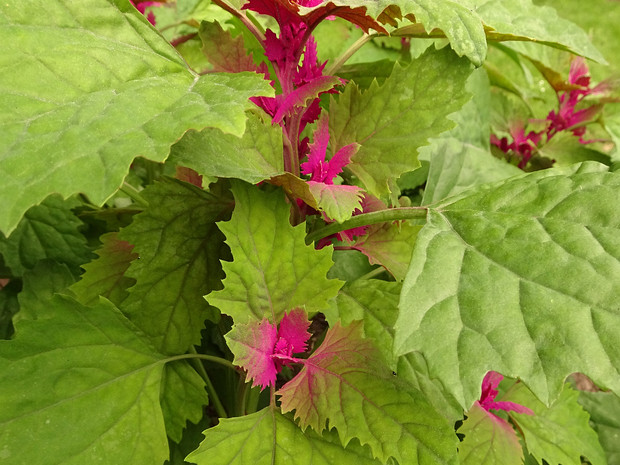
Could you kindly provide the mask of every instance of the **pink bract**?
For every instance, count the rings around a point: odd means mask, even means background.
[[[505,401],[494,401],[498,393],[497,387],[498,387],[504,376],[499,373],[490,370],[485,376],[482,383],[482,391],[480,399],[477,403],[485,410],[491,414],[490,410],[495,410],[512,411],[524,414],[533,415],[534,413],[531,409],[516,403]],[[493,415],[496,419],[501,420],[500,418]]]

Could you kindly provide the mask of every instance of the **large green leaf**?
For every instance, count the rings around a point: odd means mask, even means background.
[[[303,364],[303,370],[276,392],[280,396],[282,412],[295,411],[295,417],[304,431],[309,426],[320,433],[328,426],[336,429],[344,445],[354,438],[372,449],[373,455],[385,463],[391,456],[401,463],[414,457],[420,465],[456,463],[456,439],[453,428],[429,403],[420,392],[396,379],[383,362],[372,342],[362,337],[362,322],[357,321],[344,328],[338,322],[329,330],[320,346]]]
[[[568,169],[543,171],[473,190],[434,206],[429,212],[428,222],[418,235],[410,268],[404,283],[396,329],[395,348],[397,355],[419,350],[426,358],[431,376],[440,379],[465,409],[480,396],[480,379],[491,369],[523,380],[542,401],[548,404],[560,394],[565,377],[572,372],[583,372],[602,385],[620,391],[620,349],[616,340],[620,325],[617,298],[620,292],[620,175],[606,171],[606,167],[593,162]]]
[[[200,465],[210,465],[214,463],[225,465],[304,465],[308,464],[317,465],[377,465],[381,463],[372,459],[368,450],[351,441],[345,449],[334,432],[325,432],[321,435],[308,431],[304,433],[297,426],[293,420],[277,411],[266,408],[258,412],[246,416],[221,420],[216,427],[204,431],[205,439],[197,450],[188,455],[187,460]]]
[[[326,275],[333,263],[330,249],[317,250],[304,244],[305,232],[302,227],[291,227],[289,220],[290,207],[281,191],[266,192],[241,182],[235,182],[232,189],[235,197],[235,208],[231,221],[219,224],[233,253],[234,262],[222,264],[226,274],[224,289],[207,296],[208,301],[233,318],[236,323],[242,323],[253,317],[257,319],[267,318],[275,324],[285,312],[296,307],[304,307],[309,313],[322,310],[328,306],[328,300],[335,297],[343,282],[337,280],[327,279]]]
[[[355,85],[349,84],[337,101],[332,99],[330,106],[330,140],[332,153],[351,143],[359,143],[361,146],[348,167],[363,183],[369,193],[380,197],[394,190],[394,183],[399,176],[418,167],[417,150],[428,143],[428,139],[455,126],[446,116],[460,108],[467,99],[464,89],[466,79],[471,70],[467,60],[457,58],[450,50],[429,50],[405,68],[397,64],[389,78],[380,87],[375,81],[366,92],[361,93]]]
[[[534,415],[517,414],[515,420],[524,437],[528,451],[539,461],[543,459],[548,463],[554,465],[582,465],[581,456],[585,456],[592,465],[603,465],[607,464],[604,452],[593,429],[589,426],[589,416],[582,408],[577,401],[579,393],[567,385],[558,399],[549,408],[543,404],[522,384],[517,384],[502,397],[502,401],[514,402],[526,406],[534,411]]]
[[[121,303],[121,310],[154,341],[155,346],[164,353],[173,354],[184,353],[191,345],[198,343],[205,319],[217,319],[219,314],[204,301],[203,295],[220,288],[223,275],[219,259],[230,259],[230,254],[215,221],[227,218],[230,213],[231,198],[204,191],[190,184],[174,180],[168,180],[149,187],[142,194],[149,203],[149,207],[135,218],[132,224],[120,232],[120,238],[134,245],[140,259],[134,260],[125,275],[136,280],[136,284],[129,291],[129,296]]]
[[[22,321],[17,325],[15,340],[0,342],[0,395],[2,402],[0,413],[0,456],[4,465],[36,464],[40,465],[101,464],[117,465],[121,464],[162,463],[168,453],[166,437],[159,401],[163,356],[157,353],[147,340],[137,334],[137,330],[111,303],[103,300],[93,308],[86,307],[67,297],[56,296],[47,302],[53,315],[43,320]]]
[[[245,127],[245,110],[252,107],[247,97],[274,93],[267,81],[255,73],[199,76],[189,70],[180,56],[150,25],[127,0],[26,0],[0,2],[0,42],[12,44],[0,56],[0,93],[3,97],[0,112],[0,196],[6,201],[0,213],[0,229],[9,234],[27,209],[55,192],[65,197],[77,192],[84,192],[91,201],[100,204],[112,195],[122,182],[133,159],[140,155],[159,162],[165,159],[172,144],[190,128],[214,127],[241,137]]]
[[[249,113],[247,129],[241,138],[225,133],[218,129],[208,128],[199,132],[190,131],[177,143],[171,148],[170,161],[192,169],[203,175],[222,177],[232,177],[244,180],[251,183],[257,183],[284,172],[282,149],[282,130],[280,126],[272,126],[270,121],[266,123],[257,113]]]
[[[40,260],[49,259],[66,264],[77,277],[80,271],[80,265],[89,261],[92,257],[92,253],[79,229],[83,224],[70,210],[80,204],[74,200],[63,201],[58,195],[48,197],[41,205],[32,206],[16,228],[7,239],[0,234],[0,253],[3,257],[5,263],[15,276],[22,276],[26,270],[32,269]]]
[[[589,414],[591,423],[593,427],[598,433],[599,440],[607,456],[608,465],[620,465],[620,397],[610,392],[580,392],[579,397],[579,402]]]

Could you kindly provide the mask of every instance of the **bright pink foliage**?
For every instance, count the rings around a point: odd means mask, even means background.
[[[150,1],[130,0],[133,5],[134,5],[138,11],[144,15],[147,7],[154,6],[161,6],[160,2],[154,1]],[[155,16],[153,12],[149,12],[147,16],[148,21],[155,26]]]
[[[253,386],[260,386],[264,388],[275,385],[277,374],[284,366],[295,362],[299,363],[304,360],[295,358],[292,354],[305,352],[307,348],[307,342],[310,336],[307,330],[310,324],[304,311],[300,309],[294,309],[283,317],[280,323],[279,328],[265,319],[258,323],[254,322],[245,325],[248,330],[243,332],[244,338],[242,342],[246,350],[239,357],[243,367],[247,370],[247,378],[253,380]]]
[[[533,411],[526,407],[512,402],[504,401],[494,401],[498,393],[497,387],[504,377],[499,373],[490,370],[485,376],[482,383],[482,391],[480,399],[477,403],[485,410],[490,413],[490,410],[497,410],[512,411],[523,414],[534,415]],[[502,419],[493,415],[496,419],[503,421]]]

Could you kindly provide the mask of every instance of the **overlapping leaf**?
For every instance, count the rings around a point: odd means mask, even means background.
[[[544,171],[484,187],[439,204],[429,212],[428,223],[418,235],[411,265],[403,286],[395,344],[397,355],[419,350],[427,359],[431,376],[437,377],[466,409],[480,394],[480,380],[489,369],[520,378],[547,404],[560,394],[565,376],[574,372],[584,372],[599,384],[620,390],[620,351],[615,336],[620,329],[617,297],[620,291],[620,177],[594,162],[569,169]],[[443,342],[437,345],[438,334]]]
[[[22,276],[26,270],[32,269],[39,260],[49,259],[66,264],[77,277],[80,271],[79,267],[91,259],[92,253],[79,229],[83,224],[71,210],[80,203],[74,200],[65,201],[58,196],[50,196],[40,205],[35,206],[29,209],[17,227],[8,238],[0,237],[0,253],[3,257],[5,263],[15,276]]]
[[[207,296],[207,300],[239,323],[247,321],[250,316],[260,320],[265,316],[272,322],[277,322],[284,312],[296,307],[303,307],[309,312],[322,310],[328,306],[327,301],[335,296],[342,283],[337,280],[326,279],[326,275],[332,264],[329,249],[317,250],[305,245],[305,231],[300,227],[291,227],[289,220],[290,208],[281,191],[267,192],[237,181],[232,188],[235,198],[235,209],[229,222],[219,224],[231,249],[235,261],[222,264],[226,275],[224,289]]]
[[[337,101],[333,100],[330,105],[330,132],[332,149],[334,153],[348,144],[357,143],[361,146],[348,167],[362,181],[368,192],[379,197],[390,192],[395,181],[403,173],[414,170],[419,164],[416,153],[419,148],[428,143],[427,139],[455,126],[446,116],[460,108],[467,99],[464,89],[465,82],[471,70],[467,60],[459,59],[449,50],[429,51],[406,68],[396,65],[391,75],[381,87],[375,81],[366,92],[362,93],[350,83]]]
[[[95,463],[114,465],[129,463],[162,463],[168,453],[166,437],[159,401],[163,356],[157,353],[147,340],[137,334],[137,329],[110,303],[105,300],[90,309],[69,298],[57,296],[46,302],[52,315],[44,320],[19,322],[15,340],[0,342],[0,396],[3,400],[0,416],[0,455],[4,465],[35,463],[42,465]]]
[[[199,132],[193,131],[186,133],[182,139],[172,147],[169,161],[193,169],[202,175],[222,177],[232,177],[244,180],[251,183],[257,183],[284,172],[282,149],[282,129],[278,126],[272,126],[270,122],[266,123],[259,115],[250,112],[246,131],[241,138],[223,132],[217,129],[208,128]]]
[[[292,420],[278,411],[267,408],[247,416],[221,420],[217,426],[204,432],[205,438],[198,449],[190,454],[186,460],[199,465],[209,465],[215,462],[224,465],[245,465],[250,463],[257,465],[331,465],[335,464],[348,465],[377,465],[381,462],[373,460],[368,450],[351,441],[345,449],[334,432],[325,432],[321,435],[308,431],[303,433]]]
[[[585,456],[592,465],[603,465],[607,463],[604,452],[598,440],[597,433],[589,426],[589,416],[577,402],[578,392],[566,385],[561,395],[549,408],[544,405],[522,384],[517,384],[507,392],[501,401],[510,401],[526,405],[534,411],[534,415],[517,415],[516,421],[523,434],[528,451],[539,461],[546,460],[549,464],[582,465],[581,456]]]
[[[609,392],[581,392],[579,396],[579,402],[590,416],[591,425],[597,431],[599,440],[606,454],[608,465],[616,465],[620,464],[620,397],[613,393]]]
[[[495,417],[489,412],[482,408],[477,402],[467,411],[467,418],[458,432],[464,435],[464,439],[459,445],[459,457],[461,465],[521,465],[523,461],[523,452],[522,447],[514,430],[509,424]]]
[[[78,283],[71,287],[71,291],[75,294],[78,301],[85,305],[96,304],[99,300],[99,296],[105,297],[118,306],[128,295],[127,288],[135,284],[135,280],[124,275],[131,262],[139,256],[133,250],[133,245],[118,239],[117,233],[108,233],[100,237],[103,244],[96,252],[99,258],[83,266],[85,272]]]
[[[94,203],[101,204],[115,192],[125,176],[132,160],[139,155],[159,162],[165,159],[171,145],[189,128],[214,127],[241,137],[245,126],[245,110],[253,106],[247,99],[254,95],[270,95],[274,92],[264,78],[254,73],[198,76],[191,72],[177,53],[126,0],[91,0],[83,2],[64,0],[28,0],[24,2],[4,2],[0,4],[0,42],[12,44],[0,58],[0,92],[3,96],[0,112],[0,197],[7,200],[0,213],[0,229],[7,234],[11,232],[25,211],[54,192],[66,197],[77,192],[84,192]]]
[[[167,434],[173,441],[179,442],[188,420],[197,424],[204,415],[204,407],[209,401],[205,386],[205,382],[186,360],[179,360],[166,364],[164,369],[161,390],[160,401]]]
[[[276,393],[280,396],[282,412],[295,411],[295,417],[304,431],[309,426],[320,433],[328,426],[335,427],[343,443],[346,444],[355,437],[364,445],[369,445],[375,457],[384,462],[393,457],[401,463],[415,457],[420,465],[456,463],[455,437],[452,426],[433,409],[423,395],[414,389],[397,383],[378,355],[372,343],[362,337],[362,326],[360,322],[356,322],[344,328],[338,322],[330,329],[320,347],[305,361],[302,371]]]
[[[125,275],[136,280],[136,285],[129,289],[130,295],[122,303],[121,308],[137,326],[153,339],[155,346],[164,353],[175,354],[184,353],[192,343],[198,343],[205,318],[218,319],[218,313],[206,303],[202,296],[215,289],[221,288],[222,271],[219,259],[230,259],[230,255],[215,221],[227,218],[230,213],[231,198],[204,191],[190,184],[171,180],[152,185],[142,193],[150,206],[136,217],[131,225],[121,231],[120,238],[134,245],[134,251],[140,255],[139,260],[134,260]]]

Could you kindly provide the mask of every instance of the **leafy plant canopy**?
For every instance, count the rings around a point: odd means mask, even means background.
[[[513,0],[3,0],[0,7],[0,183],[0,464],[204,465],[373,465],[619,464],[620,420],[620,120],[618,70],[620,37],[612,17],[620,18],[620,3],[596,0],[586,13],[578,0],[549,1]]]

